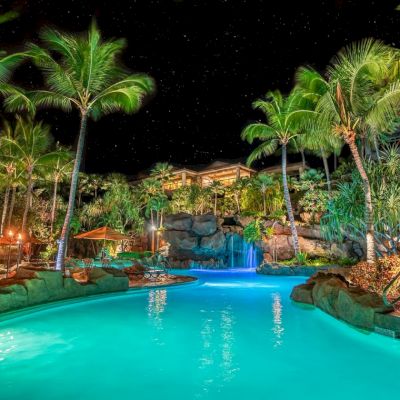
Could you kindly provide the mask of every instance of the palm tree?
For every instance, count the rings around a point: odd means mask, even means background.
[[[80,113],[80,129],[72,177],[67,210],[59,241],[56,264],[56,270],[64,269],[64,259],[71,219],[73,215],[80,168],[87,130],[87,121],[89,117],[96,120],[105,114],[120,111],[130,114],[137,111],[141,106],[145,96],[153,91],[154,87],[153,81],[149,76],[141,74],[132,75],[121,66],[118,57],[126,46],[123,39],[103,41],[96,24],[92,23],[87,35],[65,34],[52,29],[45,29],[40,33],[44,48],[31,44],[29,50],[29,55],[37,66],[43,71],[45,77],[46,89],[27,92],[20,91],[2,91],[6,96],[6,108],[15,110],[26,109],[34,111],[38,107],[53,107],[68,111],[74,108],[78,109]]]
[[[162,183],[164,185],[169,183],[173,174],[173,166],[166,162],[158,162],[150,172],[150,176],[159,179]]]
[[[307,111],[301,107],[301,101],[297,92],[294,89],[287,97],[283,96],[279,91],[269,92],[265,99],[259,99],[252,104],[254,108],[259,109],[264,113],[267,119],[267,123],[261,123],[259,122],[250,124],[242,131],[242,139],[252,143],[256,139],[262,142],[248,157],[247,164],[250,165],[256,160],[274,153],[280,145],[282,156],[282,179],[285,202],[291,229],[294,250],[296,257],[300,251],[297,231],[289,192],[286,168],[287,162],[287,147],[294,141],[298,134],[299,116],[303,116]]]
[[[375,247],[373,209],[370,182],[356,142],[362,140],[370,128],[389,131],[393,130],[395,119],[398,115],[400,103],[400,83],[398,79],[390,83],[391,66],[398,56],[397,50],[385,45],[379,41],[371,39],[367,39],[348,46],[339,52],[329,66],[326,81],[322,77],[318,78],[326,88],[325,92],[320,96],[316,109],[318,126],[324,130],[328,130],[345,142],[349,147],[357,168],[362,180],[365,200],[365,215],[367,258],[368,263],[375,263]]]
[[[223,184],[219,181],[218,180],[214,180],[209,186],[209,188],[214,198],[214,215],[217,215],[217,207],[218,195],[223,194],[224,192],[224,188]]]
[[[263,201],[263,212],[265,217],[267,210],[266,198],[266,194],[267,190],[275,185],[275,184],[274,180],[272,176],[265,173],[259,173],[252,182],[260,191],[262,195]]]
[[[57,154],[53,161],[53,163],[50,167],[50,171],[48,175],[53,183],[53,188],[52,203],[50,221],[50,236],[53,236],[54,223],[56,215],[57,202],[58,188],[59,183],[65,180],[71,176],[74,159],[73,159],[71,154],[68,150],[57,145]]]
[[[52,140],[50,132],[50,127],[40,122],[36,123],[31,120],[24,120],[20,117],[17,117],[17,122],[15,128],[15,139],[7,137],[3,139],[4,146],[8,149],[8,156],[4,157],[22,165],[26,175],[26,195],[25,206],[22,219],[21,232],[25,232],[28,214],[31,204],[31,199],[34,182],[34,175],[41,166],[48,165],[53,162],[58,153],[48,151]]]
[[[229,191],[234,199],[236,206],[237,214],[240,214],[241,210],[240,204],[241,200],[242,193],[246,187],[250,184],[250,180],[247,178],[237,178],[229,187]]]

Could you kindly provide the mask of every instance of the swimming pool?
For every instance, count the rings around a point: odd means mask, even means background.
[[[236,271],[217,272],[197,271],[192,273],[200,278],[199,284],[172,288],[157,289],[130,295],[109,297],[57,307],[29,314],[0,323],[0,396],[1,400],[20,399],[62,400],[67,399],[138,399],[142,400],[165,399],[177,400],[206,399],[284,400],[289,399],[357,399],[398,398],[400,391],[400,342],[373,334],[369,335],[359,332],[317,310],[303,310],[292,304],[289,299],[291,288],[305,279],[296,277],[271,277]]]

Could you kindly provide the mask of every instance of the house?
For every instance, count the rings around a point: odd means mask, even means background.
[[[271,174],[281,174],[281,165],[272,166],[259,171],[249,167],[240,162],[233,161],[233,162],[222,161],[218,160],[208,165],[184,167],[174,166],[171,177],[168,182],[164,183],[164,189],[170,191],[175,190],[183,186],[194,184],[198,184],[202,187],[207,187],[214,181],[218,181],[225,186],[229,186],[239,178],[249,178],[260,172]],[[287,163],[287,169],[288,175],[299,175],[304,169],[303,163]],[[138,182],[148,176],[144,174],[137,177]],[[305,168],[309,168],[306,164]]]
[[[216,161],[205,167],[193,169],[185,168],[174,168],[171,179],[168,183],[164,184],[164,188],[167,190],[174,190],[182,186],[193,184],[197,184],[203,187],[207,187],[214,181],[219,181],[225,186],[229,186],[238,179],[244,177],[250,177],[256,174],[257,171],[244,165],[241,163],[232,163],[221,161]]]

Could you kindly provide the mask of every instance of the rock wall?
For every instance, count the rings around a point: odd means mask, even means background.
[[[79,283],[72,278],[63,277],[62,272],[51,270],[39,270],[25,267],[20,269],[14,278],[6,279],[1,281],[0,290],[0,312],[5,312],[54,301],[112,292],[125,291],[129,289],[129,281],[127,275],[118,270],[97,268],[90,270],[89,282],[84,284]]]
[[[274,235],[270,238],[252,245],[246,244],[243,239],[243,229],[254,220],[254,217],[244,217],[238,216],[222,219],[209,214],[194,216],[184,213],[166,216],[164,225],[166,229],[163,237],[169,249],[168,254],[172,264],[176,268],[187,268],[194,267],[215,268],[240,267],[249,266],[256,267],[264,260],[266,262],[286,260],[294,257],[290,228],[275,221],[264,221],[265,227],[273,227]],[[319,226],[315,225],[311,227],[297,226],[301,251],[306,253],[311,257],[325,257],[329,259],[346,257],[361,258],[363,254],[363,250],[358,243],[349,241],[341,243],[331,243],[323,240]]]
[[[257,250],[256,246],[245,243],[241,234],[244,228],[239,225],[224,225],[224,219],[218,218],[211,214],[194,216],[184,213],[167,216],[164,223],[166,230],[163,235],[163,239],[167,244],[169,260],[174,268],[196,268],[221,269],[234,266],[236,267],[255,266],[262,261],[261,249]],[[231,224],[237,223],[232,219]],[[254,266],[249,264],[254,262]],[[249,260],[246,259],[248,254]]]
[[[394,337],[400,337],[400,318],[396,317],[392,314],[393,308],[385,305],[381,297],[374,293],[368,292],[358,287],[351,287],[343,274],[336,274],[319,272],[313,276],[304,284],[299,285],[294,288],[291,294],[291,299],[297,302],[316,306],[327,313],[336,318],[344,321],[358,328],[388,334]]]
[[[363,250],[357,242],[350,241],[346,241],[342,243],[333,243],[323,240],[319,225],[315,225],[311,227],[298,226],[297,230],[299,238],[299,243],[301,251],[312,257],[340,258],[344,257],[359,258],[363,257]],[[273,227],[274,235],[263,242],[262,246],[264,253],[264,257],[267,262],[272,261],[276,258],[277,261],[282,260],[286,260],[294,257],[294,252],[292,244],[292,238],[290,228],[272,221],[266,221],[265,225],[268,227]]]

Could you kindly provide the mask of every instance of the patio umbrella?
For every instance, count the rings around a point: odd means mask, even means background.
[[[88,232],[80,233],[73,238],[77,239],[100,240],[106,240],[115,241],[128,240],[132,239],[130,237],[121,233],[110,228],[105,226]]]
[[[76,239],[99,240],[103,240],[103,249],[106,240],[113,241],[132,240],[129,236],[123,234],[110,228],[105,226],[91,231],[79,234],[74,237]],[[104,253],[102,249],[102,259]],[[95,253],[95,249],[93,245],[93,249]]]

